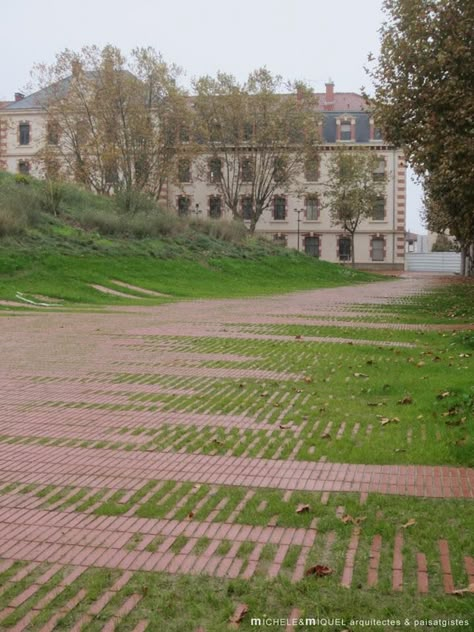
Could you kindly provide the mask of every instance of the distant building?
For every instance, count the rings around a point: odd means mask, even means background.
[[[379,158],[379,166],[374,175],[387,175],[385,194],[374,208],[373,216],[361,224],[355,236],[355,257],[358,264],[365,267],[403,269],[406,246],[405,224],[406,206],[406,163],[401,150],[386,143],[362,96],[352,92],[335,93],[333,82],[327,82],[325,93],[315,94],[315,110],[322,114],[321,134],[322,138],[320,167],[316,170],[301,173],[300,180],[304,193],[302,197],[282,192],[275,195],[272,206],[263,213],[257,224],[256,233],[296,249],[299,235],[300,249],[311,255],[333,262],[346,262],[351,260],[350,238],[341,228],[332,226],[328,211],[320,206],[319,199],[323,195],[329,157],[336,147],[357,148],[372,152]],[[0,169],[15,173],[28,173],[41,176],[40,166],[35,162],[36,154],[45,142],[47,131],[45,111],[42,106],[48,92],[44,90],[28,96],[17,93],[14,101],[4,104],[0,111]],[[230,217],[211,175],[206,180],[194,164],[182,176],[179,184],[169,182],[165,189],[162,201],[167,207],[183,214],[198,210],[201,217]],[[245,216],[246,194],[243,185],[241,199],[242,208]],[[303,209],[299,224],[296,209]]]

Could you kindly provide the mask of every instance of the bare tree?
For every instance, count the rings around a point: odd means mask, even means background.
[[[47,174],[56,171],[58,175],[73,179],[100,194],[121,193],[127,210],[133,210],[136,196],[146,192],[158,199],[165,182],[174,170],[179,151],[178,132],[189,112],[184,92],[177,86],[178,69],[165,63],[159,54],[150,48],[135,49],[128,60],[116,47],[108,46],[101,50],[96,47],[86,47],[77,52],[66,50],[57,56],[55,65],[49,66],[37,66],[35,72],[39,85],[44,87],[42,105],[47,115],[47,130],[44,147],[40,156]]]
[[[329,159],[328,176],[325,192],[325,200],[324,204],[329,210],[332,224],[343,228],[350,236],[352,265],[355,266],[355,258],[354,237],[358,228],[363,220],[373,215],[376,205],[384,200],[384,194],[386,178],[385,174],[378,171],[379,163],[379,158],[370,152],[362,150],[354,150],[350,151],[342,149],[333,153]]]
[[[246,83],[240,84],[230,75],[219,73],[216,78],[202,77],[194,83],[196,94],[194,100],[196,141],[200,151],[206,158],[201,163],[201,169],[209,171],[209,178],[215,185],[235,219],[249,219],[251,233],[265,209],[269,207],[276,192],[285,192],[296,186],[297,178],[308,158],[317,159],[319,138],[319,118],[312,92],[302,84],[283,84],[281,77],[272,75],[265,67],[251,73]],[[242,206],[242,198],[246,199],[246,206]],[[293,95],[289,90],[297,90]]]

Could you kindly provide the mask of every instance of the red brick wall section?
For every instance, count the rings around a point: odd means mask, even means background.
[[[0,170],[6,170],[7,168],[6,156],[7,146],[7,121],[0,118]]]

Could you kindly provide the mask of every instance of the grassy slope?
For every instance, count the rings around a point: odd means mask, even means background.
[[[121,298],[106,296],[89,287],[90,282],[114,287],[109,281],[115,279],[182,298],[247,296],[341,285],[374,280],[375,276],[345,268],[253,240],[241,245],[223,241],[203,234],[188,232],[177,238],[146,239],[104,238],[99,235],[52,220],[20,237],[0,239],[0,299],[14,299],[16,292],[36,293],[73,303],[82,302],[102,304],[132,302]],[[144,299],[155,303],[161,299]]]

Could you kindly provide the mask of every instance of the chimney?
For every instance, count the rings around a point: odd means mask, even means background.
[[[334,96],[334,83],[330,78],[326,84],[325,83],[326,90],[324,108],[324,110],[329,111],[333,111],[335,103]]]
[[[16,102],[23,100],[25,97],[25,95],[23,93],[19,92],[15,92],[14,97]]]

